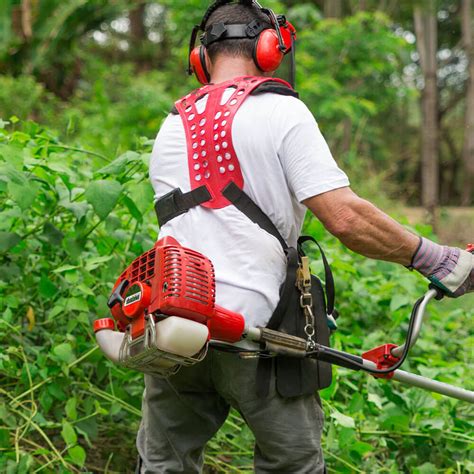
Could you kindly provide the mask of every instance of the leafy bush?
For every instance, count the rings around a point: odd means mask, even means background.
[[[0,204],[2,211],[0,223],[0,375],[0,471],[9,473],[44,472],[132,472],[134,460],[134,438],[140,415],[142,376],[112,365],[97,350],[91,328],[92,320],[107,315],[106,299],[117,276],[133,258],[152,246],[157,232],[152,211],[152,193],[147,176],[150,141],[139,139],[137,150],[124,153],[108,164],[102,155],[59,142],[55,135],[34,123],[11,126],[2,121],[0,132]],[[339,473],[366,472],[468,472],[474,468],[472,457],[473,437],[472,410],[467,404],[342,369],[337,369],[333,385],[321,393],[327,418],[324,446],[330,471]],[[333,346],[358,354],[383,342],[400,342],[404,337],[411,303],[426,290],[426,283],[419,277],[393,265],[367,260],[352,254],[327,235],[315,219],[308,219],[305,230],[323,241],[336,274],[341,328],[333,337]],[[413,371],[457,385],[472,383],[473,360],[466,348],[473,344],[467,300],[465,311],[458,302],[433,303],[421,340],[413,351],[407,366]],[[206,458],[208,472],[252,472],[252,435],[235,412],[209,445]],[[313,270],[321,274],[321,265],[315,253]]]
[[[6,118],[14,115],[23,120],[32,119],[43,121],[49,121],[53,119],[53,111],[57,109],[59,102],[54,96],[46,91],[43,85],[37,82],[32,76],[24,75],[17,77],[6,75],[0,75],[0,115]]]
[[[78,140],[84,145],[109,157],[115,157],[117,153],[141,147],[137,142],[137,136],[155,136],[163,120],[168,114],[173,100],[165,90],[163,73],[153,72],[137,76],[131,65],[113,65],[105,69],[104,65],[96,66],[92,63],[88,65],[88,73],[97,79],[92,84],[84,82],[60,117],[60,129],[63,134],[66,130],[68,140]]]

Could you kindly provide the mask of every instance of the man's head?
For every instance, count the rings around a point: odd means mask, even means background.
[[[216,24],[223,23],[227,25],[248,24],[255,20],[259,21],[267,28],[272,28],[269,17],[253,4],[242,4],[231,4],[222,6],[213,13],[211,15],[206,23],[205,28],[207,30]],[[240,57],[253,60],[256,38],[243,38],[241,39],[231,39],[219,41],[212,44],[207,48],[207,52],[211,61],[214,62],[219,55],[224,55],[235,58]]]
[[[261,7],[255,0],[241,0],[237,2],[230,0],[219,0],[209,7],[200,25],[194,28],[190,42],[189,73],[194,73],[202,84],[207,84],[211,81],[226,80],[236,76],[270,74],[277,70],[281,63],[285,54],[291,51],[296,35],[294,27],[282,16],[278,17],[270,10]],[[202,47],[195,47],[199,30],[204,32],[201,38]]]

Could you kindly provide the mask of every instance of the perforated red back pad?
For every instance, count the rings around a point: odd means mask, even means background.
[[[279,82],[289,86],[285,81],[273,78],[255,77],[240,77],[227,82],[215,85],[208,85],[194,91],[177,102],[176,107],[182,119],[186,133],[188,156],[188,164],[191,189],[206,185],[213,199],[201,205],[208,208],[219,209],[227,206],[231,203],[220,192],[232,181],[242,189],[244,182],[238,158],[233,145],[232,134],[232,126],[235,115],[249,94],[264,82]],[[196,104],[200,99],[204,99],[207,94],[207,102],[203,111],[199,114]],[[224,92],[229,88],[235,88],[234,92],[225,103],[221,104]]]

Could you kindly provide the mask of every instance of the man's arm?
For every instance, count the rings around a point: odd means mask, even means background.
[[[412,263],[412,259],[420,243],[420,238],[411,233],[372,204],[356,195],[350,188],[344,187],[307,199],[304,203],[324,225],[328,231],[336,237],[346,246],[355,252],[371,258],[394,262],[407,266]]]
[[[474,291],[474,255],[457,248],[439,245],[426,239],[421,239],[407,230],[369,202],[357,196],[348,186],[312,197],[303,202],[320,220],[327,229],[351,250],[368,257],[397,263],[407,266],[411,265],[450,296],[459,296],[467,292]]]

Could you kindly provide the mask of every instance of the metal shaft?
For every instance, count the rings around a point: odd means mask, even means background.
[[[471,403],[474,403],[474,392],[424,377],[401,370],[396,370],[394,373],[393,379],[402,383],[420,388],[447,396],[453,398]],[[377,367],[375,363],[364,359],[363,364],[368,367],[376,369]]]

